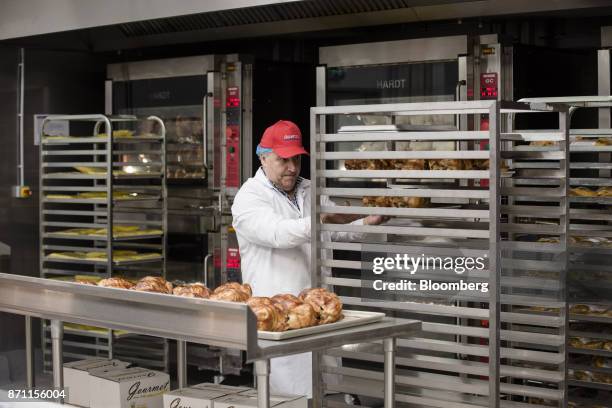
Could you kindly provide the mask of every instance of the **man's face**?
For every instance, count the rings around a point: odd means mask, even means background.
[[[261,157],[261,163],[267,177],[276,185],[281,188],[286,192],[291,192],[294,188],[301,169],[301,155],[297,155],[286,159],[279,156],[276,153],[272,152]]]

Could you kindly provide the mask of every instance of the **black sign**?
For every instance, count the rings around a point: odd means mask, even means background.
[[[149,79],[113,82],[113,104],[115,112],[134,108],[163,107],[180,106],[201,105],[206,91],[206,75],[199,76],[190,76],[169,78]]]
[[[327,74],[327,86],[329,105],[334,104],[333,99],[361,98],[374,99],[371,103],[376,103],[376,99],[385,98],[418,96],[454,95],[458,79],[458,61],[447,61],[445,62],[399,64],[374,66],[344,67],[329,68]]]

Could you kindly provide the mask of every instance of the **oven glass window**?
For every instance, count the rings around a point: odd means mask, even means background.
[[[203,180],[206,176],[204,167],[203,134],[202,120],[203,112],[203,98],[206,91],[206,77],[202,75],[170,78],[149,79],[113,82],[113,100],[114,112],[118,114],[132,114],[140,116],[157,115],[164,121],[166,127],[167,147],[167,176],[169,182],[185,180]],[[143,132],[154,132],[158,129],[142,129]],[[158,126],[152,122],[146,122],[153,126]]]
[[[458,76],[458,62],[455,60],[426,63],[413,63],[327,68],[327,106],[347,105],[432,102],[452,101],[456,99]],[[400,128],[431,126],[455,128],[455,121],[452,115],[403,116],[399,122],[391,123],[388,117],[373,115],[334,115],[333,121],[327,123],[327,132],[342,132],[348,130],[353,126],[369,126],[378,127],[386,125],[396,125]],[[455,142],[398,142],[397,146],[390,147],[383,142],[343,142],[334,144],[333,150],[340,151],[371,150],[376,151],[392,149],[411,150],[455,150]],[[344,169],[344,162],[339,160],[334,167]]]

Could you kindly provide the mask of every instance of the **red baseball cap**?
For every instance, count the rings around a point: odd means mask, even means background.
[[[304,154],[308,155],[308,153],[302,145],[302,137],[301,132],[297,125],[291,121],[281,120],[266,129],[261,139],[259,146],[262,148],[272,149],[277,155],[283,158],[289,158],[297,155]]]

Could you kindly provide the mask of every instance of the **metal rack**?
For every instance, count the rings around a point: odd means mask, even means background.
[[[136,278],[145,274],[166,276],[166,249],[167,213],[165,125],[158,117],[137,118],[133,116],[69,115],[47,117],[43,123],[40,153],[40,269],[42,278],[70,279],[105,278],[118,274]],[[85,358],[91,355],[132,358],[137,357],[128,344],[135,339],[133,335],[79,325],[66,326],[66,357]],[[166,341],[152,345],[151,358],[147,358],[148,365],[157,368],[168,368],[168,345]],[[46,370],[51,368],[51,327],[43,323],[43,353]],[[45,135],[45,126],[51,122],[63,122],[69,134],[49,136]],[[134,258],[119,254],[121,250],[135,251],[139,254]]]
[[[612,312],[604,312],[612,309],[612,270],[609,263],[612,252],[612,194],[606,196],[592,197],[570,196],[570,231],[573,242],[569,244],[570,262],[568,286],[568,300],[572,311],[577,312],[580,305],[588,305],[595,309],[582,313],[571,313],[567,340],[569,357],[568,366],[569,374],[568,383],[571,388],[569,401],[586,405],[612,406],[612,368],[605,366],[606,360],[596,358],[612,359]],[[612,130],[601,126],[593,129],[570,129],[570,162],[571,176],[570,183],[573,188],[584,187],[594,190],[607,186],[612,186],[611,168]],[[577,110],[611,109],[612,96],[572,96],[549,98],[530,98],[523,101],[532,102],[559,103],[569,107],[570,121]],[[603,363],[605,367],[597,367],[598,362]],[[577,343],[578,347],[572,347],[571,342]]]
[[[221,347],[229,347],[245,351],[248,361],[254,362],[257,377],[258,407],[270,408],[269,391],[270,358],[339,346],[349,341],[368,341],[381,340],[385,343],[387,351],[385,358],[385,408],[395,407],[393,390],[395,338],[401,335],[405,336],[418,332],[420,325],[418,321],[386,317],[381,321],[365,325],[280,341],[261,340],[257,339],[256,317],[245,303],[225,302],[101,287],[0,273],[0,311],[51,320],[53,347],[53,386],[62,389],[62,353],[63,321],[81,324],[90,324],[116,330],[125,330],[143,335],[175,339],[182,347],[178,347],[178,369],[179,387],[187,387],[186,367],[184,344],[190,342]]]
[[[567,326],[564,280],[567,268],[568,204],[568,114],[565,106],[484,101],[320,107],[311,109],[311,178],[314,184],[312,220],[319,220],[322,213],[360,215],[387,215],[395,218],[381,225],[323,224],[313,221],[312,236],[342,233],[354,234],[351,243],[312,239],[313,285],[330,284],[348,307],[382,310],[389,315],[423,319],[421,336],[398,339],[396,401],[418,406],[459,407],[480,406],[503,407],[540,406],[533,398],[563,406],[566,402],[565,365],[565,333]],[[391,270],[380,276],[388,281],[425,279],[436,283],[481,282],[489,284],[489,292],[463,291],[454,292],[412,291],[384,295],[373,290],[372,263],[375,257],[399,254],[411,257],[486,257],[485,268],[460,275],[443,271],[441,266],[410,277],[406,271]],[[331,350],[330,355],[343,358],[341,367],[324,364],[320,354],[315,359],[315,389],[379,397],[382,387],[375,363],[381,361],[381,344],[371,343]],[[332,115],[389,116],[392,123],[401,123],[404,116],[456,115],[477,120],[484,114],[490,119],[488,131],[435,130],[374,132],[370,131],[331,134],[325,132],[325,123]],[[331,163],[336,160],[443,160],[463,160],[460,168],[441,170],[344,170]],[[559,127],[552,131],[512,130],[512,115],[555,115]],[[419,197],[429,200],[429,205],[416,208],[400,204],[400,208],[366,207],[360,201],[369,196],[410,198]],[[454,141],[455,150],[435,150],[435,145],[423,151],[393,150],[398,141]],[[341,141],[386,142],[387,150],[366,152],[338,151]],[[465,160],[487,160],[489,168],[467,169]],[[555,242],[528,242],[533,233],[555,237]],[[337,384],[323,383],[320,372],[339,375]],[[555,146],[545,149],[529,146],[531,141],[549,141]],[[346,187],[339,179],[361,180],[364,187]],[[387,179],[409,179],[409,186],[374,181]],[[327,196],[339,205],[331,207],[320,205],[321,196]],[[489,150],[479,150],[480,141],[489,141]],[[331,274],[319,274],[320,267],[333,270]],[[508,132],[501,132],[502,123],[509,125]],[[503,160],[509,168],[500,168]]]

